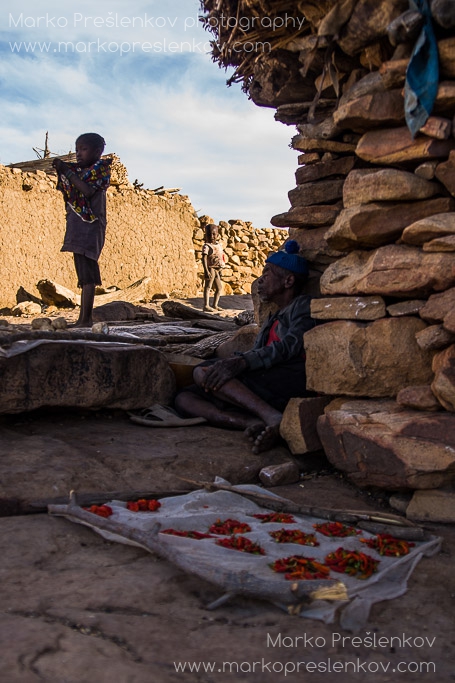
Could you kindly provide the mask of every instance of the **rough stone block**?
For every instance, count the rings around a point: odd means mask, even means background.
[[[418,318],[385,318],[369,324],[343,321],[332,322],[318,326],[305,334],[304,341],[306,351],[307,385],[310,390],[329,395],[384,397],[394,396],[405,386],[420,384],[428,384],[434,379],[431,366],[432,354],[418,348],[415,337],[416,333],[424,328],[425,324]]]
[[[438,489],[434,490],[416,490],[409,504],[406,509],[406,517],[411,520],[421,522],[428,522],[451,523],[455,522],[455,490],[441,490]]]
[[[386,169],[360,169],[351,171],[347,177],[343,189],[343,203],[346,208],[357,205],[381,201],[411,201],[427,199],[441,192],[441,188],[438,183],[431,182],[421,178],[410,172],[388,168]]]
[[[284,412],[280,428],[280,434],[286,441],[290,451],[294,455],[300,455],[317,451],[322,448],[320,440],[317,431],[317,418],[324,413],[324,408],[327,406],[331,399],[327,397],[308,397],[306,398],[292,398],[288,403]]]
[[[431,388],[438,400],[447,411],[455,412],[455,345],[451,345],[446,349],[435,355],[433,360],[434,380],[431,385]]]
[[[425,243],[433,239],[451,235],[455,235],[455,214],[452,212],[436,214],[416,221],[408,225],[404,230],[401,239],[403,243],[417,246],[421,246]]]
[[[396,398],[397,404],[405,408],[409,408],[414,410],[435,412],[435,411],[441,410],[441,406],[434,395],[429,385],[425,385],[421,386],[412,386],[401,389]]]
[[[311,314],[313,318],[323,320],[376,320],[385,317],[386,313],[385,301],[380,296],[372,296],[370,297],[334,297],[317,299],[313,299],[311,303]]]
[[[403,231],[410,223],[434,214],[449,211],[455,207],[454,200],[447,198],[436,198],[427,200],[411,202],[375,202],[348,207],[341,211],[334,224],[327,232],[326,237],[329,246],[335,249],[344,250],[362,247],[372,247],[384,245],[396,240],[401,236]]]
[[[432,489],[451,483],[455,474],[455,416],[447,413],[433,413],[399,410],[385,402],[372,401],[370,409],[366,410],[363,402],[357,407],[353,400],[339,410],[328,413],[318,419],[318,433],[329,461],[338,469],[344,472],[350,481],[361,487],[377,487],[393,491],[411,489]]]
[[[363,251],[356,251],[328,266],[321,278],[321,293],[325,295],[349,295],[370,294],[400,297],[422,297],[438,291],[446,290],[455,284],[455,253],[423,253],[419,248],[400,245],[388,245],[369,252]]]
[[[420,309],[419,314],[421,318],[430,323],[438,323],[442,322],[451,309],[455,307],[455,286],[441,293],[431,295],[424,307]]]

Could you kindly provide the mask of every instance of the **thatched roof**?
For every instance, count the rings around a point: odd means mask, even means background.
[[[202,21],[206,29],[213,34],[212,57],[222,68],[234,67],[234,72],[227,83],[242,82],[245,91],[250,91],[251,82],[264,63],[280,57],[280,51],[299,54],[302,77],[305,78],[309,70],[316,72],[320,65],[322,50],[327,50],[324,69],[320,68],[319,73],[325,79],[330,69],[334,80],[336,71],[348,72],[361,67],[369,69],[378,68],[382,62],[392,57],[393,49],[387,37],[387,30],[391,21],[409,8],[409,0],[287,0],[201,0]]]
[[[214,37],[212,44],[212,58],[222,67],[234,66],[235,70],[228,83],[243,81],[247,90],[248,80],[252,77],[255,65],[262,55],[285,46],[294,39],[311,32],[311,27],[303,13],[299,10],[295,0],[201,0],[202,18],[203,25]],[[327,0],[315,1],[315,5],[327,5]],[[260,49],[256,49],[260,42]],[[337,0],[328,0],[332,3]]]

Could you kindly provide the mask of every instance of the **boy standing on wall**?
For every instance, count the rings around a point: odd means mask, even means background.
[[[205,242],[202,249],[202,263],[204,271],[204,290],[203,294],[204,300],[204,311],[220,310],[219,301],[222,290],[222,285],[220,273],[225,261],[225,255],[223,251],[222,243],[219,240],[218,226],[212,223],[205,226]],[[209,303],[211,287],[214,286],[215,292],[214,296],[213,307]]]
[[[110,169],[111,159],[100,159],[106,145],[104,139],[96,133],[87,133],[79,136],[76,141],[76,163],[67,163],[58,158],[52,162],[58,174],[57,188],[62,192],[66,208],[66,233],[61,251],[73,252],[78,285],[81,289],[81,308],[76,327],[92,327],[92,313],[96,286],[102,284],[98,262],[104,243],[106,227],[106,192],[110,182]]]

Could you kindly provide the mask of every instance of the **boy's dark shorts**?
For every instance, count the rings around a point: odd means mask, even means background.
[[[89,258],[82,254],[74,253],[74,262],[78,281],[77,285],[79,288],[83,286],[92,284],[97,285],[102,285],[99,266],[97,261]]]
[[[235,377],[254,393],[278,411],[283,412],[290,398],[299,397],[314,396],[315,394],[306,390],[306,383],[305,360],[301,358],[281,363],[265,369],[247,371]],[[229,410],[236,409],[233,405],[210,394],[197,385],[193,384],[182,389],[196,394],[213,403],[221,410]],[[197,367],[213,364],[217,360],[209,360],[202,363]]]

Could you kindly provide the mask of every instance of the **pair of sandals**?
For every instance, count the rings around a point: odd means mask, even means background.
[[[136,412],[128,412],[131,421],[144,426],[155,427],[183,427],[207,423],[206,419],[202,417],[184,418],[180,416],[173,408],[159,404],[155,404],[152,406]]]

